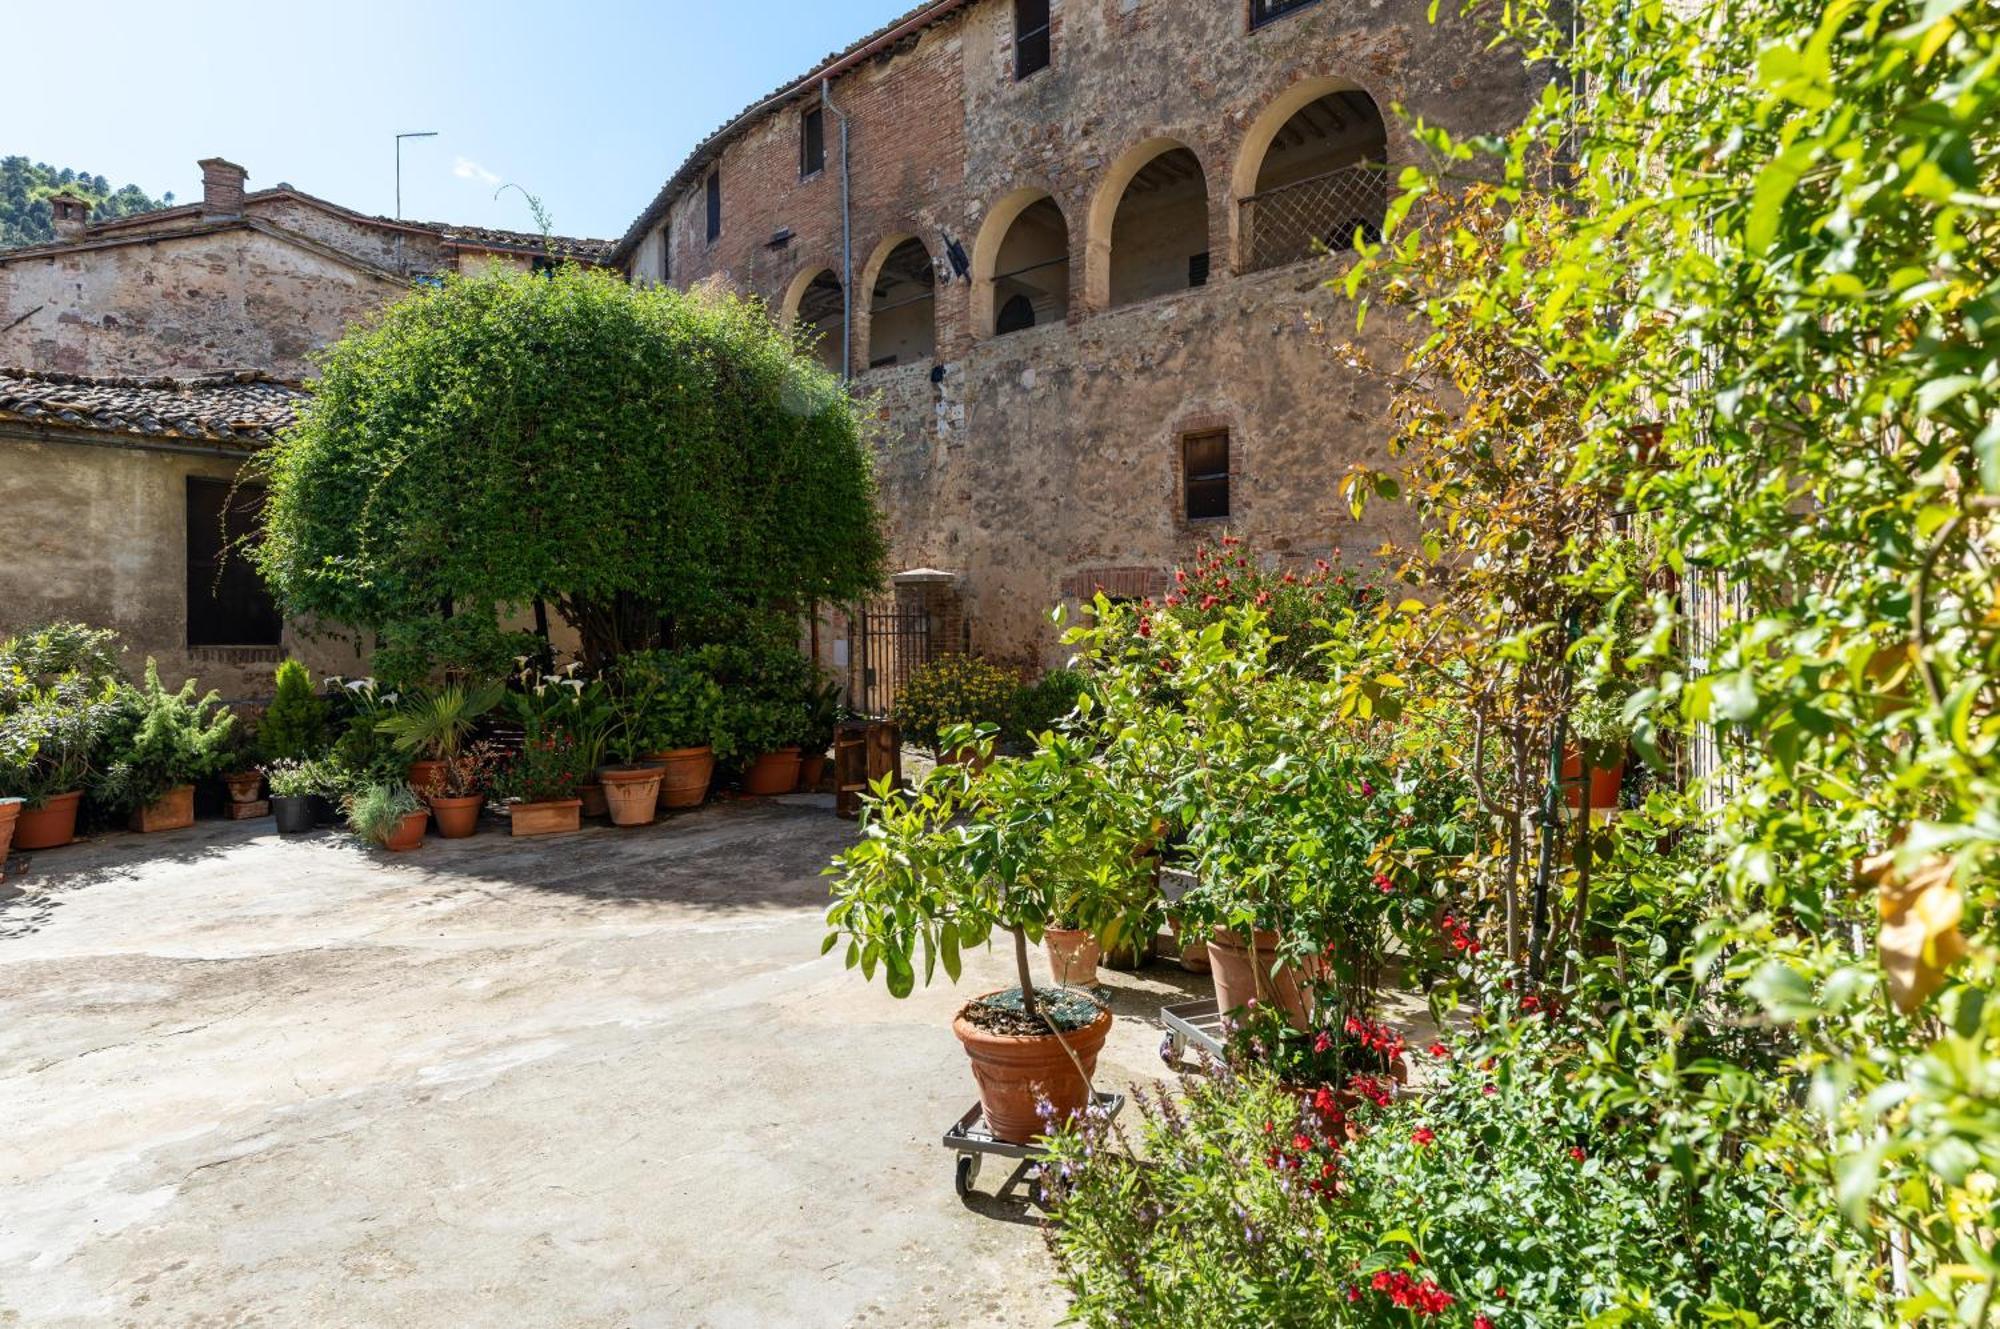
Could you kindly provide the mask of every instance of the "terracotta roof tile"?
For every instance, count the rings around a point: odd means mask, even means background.
[[[262,446],[296,418],[298,404],[306,394],[299,385],[278,380],[257,370],[225,370],[184,377],[95,377],[0,367],[0,422],[16,421],[151,438],[212,442],[252,449]]]

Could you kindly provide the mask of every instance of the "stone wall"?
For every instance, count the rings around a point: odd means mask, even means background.
[[[187,647],[187,579],[186,484],[188,477],[231,478],[241,465],[239,458],[61,441],[32,441],[0,434],[0,548],[8,552],[0,575],[0,636],[59,618],[118,629],[127,650],[125,665],[136,678],[149,655],[157,659],[163,681],[174,687],[191,676],[233,700],[269,698],[277,662],[285,653],[299,657],[313,672],[352,675],[364,669],[366,660],[352,637],[308,637],[288,626],[282,648],[262,651]]]
[[[979,0],[832,80],[832,103],[850,116],[854,308],[850,365],[879,430],[878,473],[896,567],[957,571],[976,649],[1023,663],[1059,660],[1050,606],[1101,581],[1126,588],[1155,584],[1200,542],[1232,530],[1268,559],[1304,561],[1336,551],[1364,557],[1406,526],[1390,509],[1356,527],[1335,490],[1351,462],[1377,458],[1390,428],[1382,385],[1348,367],[1312,330],[1321,319],[1339,335],[1352,330],[1353,308],[1325,285],[1349,260],[1327,258],[1251,273],[1238,222],[1268,147],[1297,110],[1335,92],[1365,92],[1385,114],[1389,178],[1416,150],[1391,108],[1463,131],[1502,129],[1517,121],[1538,83],[1511,50],[1486,50],[1487,32],[1461,19],[1427,22],[1427,0],[1380,0],[1366,7],[1326,0],[1248,32],[1245,4],[1212,0],[1055,0],[1053,66],[1016,82],[1009,0]],[[722,142],[723,236],[707,243],[703,183],[697,173],[634,252],[634,275],[656,279],[664,244],[675,286],[715,286],[755,294],[787,318],[818,271],[843,269],[837,120],[827,119],[827,170],[799,180],[799,98]],[[1207,217],[1208,285],[1112,308],[1112,228],[1129,183],[1177,146],[1200,162]],[[1060,208],[1069,232],[1068,318],[996,337],[995,293],[1009,222],[1045,195]],[[936,359],[870,371],[868,298],[879,263],[907,235],[922,238],[938,268]],[[1181,436],[1216,427],[1231,430],[1231,514],[1225,523],[1185,521],[1179,474]],[[1202,252],[1194,234],[1151,239],[1158,264]],[[1393,329],[1377,319],[1368,342],[1394,364]],[[971,262],[970,279],[958,278],[946,258],[954,241]]]
[[[0,261],[0,365],[94,375],[182,373],[215,368],[256,367],[283,378],[304,377],[310,352],[337,339],[349,325],[402,294],[402,284],[253,230],[235,227],[194,234],[163,235],[153,242],[86,247]]]

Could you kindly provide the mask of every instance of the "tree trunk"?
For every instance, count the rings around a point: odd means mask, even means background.
[[[1022,996],[1023,1012],[1030,1020],[1038,1018],[1039,1011],[1034,988],[1029,958],[1029,951],[1024,929],[1016,926],[1009,930],[1013,933],[1017,975]]]

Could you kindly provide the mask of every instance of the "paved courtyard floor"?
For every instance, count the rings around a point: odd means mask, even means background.
[[[969,957],[966,980],[898,1002],[819,952],[827,857],[855,834],[823,800],[721,804],[651,828],[517,842],[496,831],[391,857],[334,832],[280,840],[268,820],[151,836],[114,835],[41,855],[0,908],[0,1326],[93,1326],[1049,1326],[1062,1313],[1032,1207],[990,1193],[1005,1174],[987,1166],[980,1199],[960,1203],[938,1137],[974,1096],[948,1017],[963,998],[1009,981],[1002,951]],[[1155,1076],[1161,1002],[1207,993],[1207,980],[1158,964],[1139,974],[1109,974],[1119,1015],[1099,1079],[1112,1085]]]

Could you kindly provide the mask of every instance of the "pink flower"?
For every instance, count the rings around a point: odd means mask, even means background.
[[[1482,1094],[1488,1096],[1493,1095],[1497,1093],[1497,1087],[1491,1083],[1487,1083],[1482,1088]]]
[[[1329,1034],[1322,1032],[1317,1035],[1314,1044],[1314,1050],[1316,1054],[1323,1054],[1329,1051],[1333,1045],[1333,1040]]]
[[[1473,1317],[1473,1329],[1494,1329],[1494,1322],[1482,1312]]]

